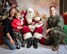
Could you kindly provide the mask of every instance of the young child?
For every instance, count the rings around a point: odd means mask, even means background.
[[[20,45],[18,42],[18,39],[20,41],[22,45],[21,46],[24,47],[24,46],[21,33],[20,30],[21,30],[23,26],[22,27],[23,23],[23,20],[19,18],[21,18],[21,14],[18,10],[15,15],[16,18],[14,18],[12,24],[14,35],[16,44],[16,48],[19,49],[20,49]]]
[[[38,27],[42,27],[43,26],[43,22],[42,22],[40,17],[36,17],[34,18],[35,22],[35,27],[37,28]]]
[[[43,23],[40,17],[38,16],[33,18],[33,22],[29,25],[29,27],[31,30],[31,32],[34,32],[35,28],[42,27],[43,25]]]

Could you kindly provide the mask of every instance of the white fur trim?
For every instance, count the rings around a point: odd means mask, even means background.
[[[42,38],[42,34],[35,32],[34,35],[35,38],[40,39]]]
[[[26,39],[33,37],[31,36],[33,35],[29,32],[23,35],[25,40]]]
[[[33,8],[28,8],[27,12],[28,11],[30,11],[34,12]]]
[[[23,25],[23,20],[21,20],[21,25]]]
[[[40,24],[36,23],[35,25],[36,27],[40,27],[43,26],[43,22],[40,21]]]
[[[34,19],[35,21],[39,21],[40,19],[40,17],[35,17]]]
[[[35,30],[35,26],[31,25],[28,26],[32,32]]]

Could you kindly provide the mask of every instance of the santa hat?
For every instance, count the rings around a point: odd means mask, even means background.
[[[34,12],[33,8],[28,8],[27,11],[30,12],[30,11],[34,13]]]

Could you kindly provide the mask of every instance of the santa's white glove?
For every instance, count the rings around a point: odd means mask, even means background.
[[[30,30],[33,32],[35,30],[35,26],[31,25],[29,25]]]

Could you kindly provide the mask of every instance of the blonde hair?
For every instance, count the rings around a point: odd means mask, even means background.
[[[40,16],[38,11],[34,10],[35,17],[39,17]]]
[[[18,13],[22,14],[21,13],[17,8],[15,15],[16,17]]]

